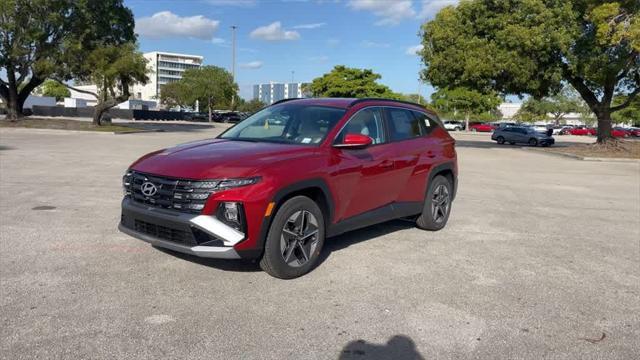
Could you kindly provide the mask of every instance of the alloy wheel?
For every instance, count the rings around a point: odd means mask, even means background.
[[[292,267],[300,267],[307,263],[316,249],[318,244],[319,236],[318,238],[319,231],[318,222],[315,216],[310,212],[306,210],[298,210],[291,215],[285,223],[281,234],[280,247],[281,253],[285,263]]]
[[[450,204],[450,199],[449,190],[447,186],[443,184],[439,184],[436,188],[433,194],[431,206],[432,213],[433,219],[436,223],[440,223],[445,220],[448,213],[449,208]]]

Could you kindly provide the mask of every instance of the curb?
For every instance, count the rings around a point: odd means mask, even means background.
[[[112,134],[117,135],[137,134],[144,133],[149,133],[166,132],[166,130],[162,129],[149,129],[147,130],[138,130],[130,131],[116,132],[112,132]]]
[[[552,156],[568,158],[576,160],[598,162],[611,162],[634,163],[640,163],[640,159],[626,158],[613,158],[591,157],[585,157],[577,155],[566,153],[561,153],[542,150],[531,148],[520,148],[520,150],[531,151],[541,154],[551,155]]]

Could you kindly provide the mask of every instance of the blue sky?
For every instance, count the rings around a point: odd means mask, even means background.
[[[432,88],[418,83],[419,59],[410,49],[420,44],[418,33],[421,24],[433,16],[443,6],[455,4],[455,0],[225,0],[124,0],[134,13],[141,51],[164,51],[203,55],[206,63],[231,69],[231,25],[237,25],[237,80],[243,97],[248,98],[252,96],[251,84],[272,81],[290,81],[293,75],[296,82],[309,81],[339,64],[361,68],[369,68],[382,75],[381,81],[397,92],[431,94]]]

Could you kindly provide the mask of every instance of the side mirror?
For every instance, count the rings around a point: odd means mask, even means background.
[[[351,148],[353,149],[364,148],[372,144],[373,140],[368,136],[360,134],[349,133],[344,136],[343,142],[339,144],[334,144],[334,147],[339,148]]]

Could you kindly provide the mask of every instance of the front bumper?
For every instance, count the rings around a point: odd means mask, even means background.
[[[188,214],[175,211],[157,208],[137,203],[126,197],[122,202],[122,210],[121,221],[117,229],[127,234],[156,246],[201,257],[212,258],[235,259],[241,258],[233,246],[245,238],[244,234],[226,225],[212,216]]]

